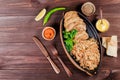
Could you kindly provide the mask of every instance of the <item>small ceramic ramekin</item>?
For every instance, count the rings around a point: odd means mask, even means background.
[[[56,35],[56,32],[54,28],[50,27],[45,27],[42,32],[42,36],[44,39],[49,41],[54,39]],[[53,37],[47,38],[45,34],[52,36]],[[52,30],[53,34],[50,33]],[[49,32],[49,30],[50,30],[50,31]]]

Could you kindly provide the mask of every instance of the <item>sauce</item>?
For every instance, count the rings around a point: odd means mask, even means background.
[[[101,20],[100,18],[96,23],[96,27],[98,31],[102,32],[106,32],[109,28],[110,24],[109,24],[108,20],[104,19]]]
[[[46,40],[52,40],[55,36],[55,30],[51,27],[46,27],[43,31],[43,38]]]
[[[89,16],[93,15],[96,9],[94,4],[90,2],[87,2],[83,4],[81,8],[83,14],[87,16]]]

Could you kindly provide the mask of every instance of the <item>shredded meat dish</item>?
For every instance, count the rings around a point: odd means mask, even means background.
[[[82,18],[79,17],[77,12],[75,11],[69,11],[68,13],[67,11],[64,17],[64,26],[66,30],[66,31],[70,31],[74,29],[76,29],[78,31],[74,38],[74,43],[75,41],[73,48],[71,52],[72,55],[75,56],[76,59],[75,59],[78,63],[79,61],[80,66],[83,68],[90,70],[94,70],[99,65],[100,59],[100,55],[99,51],[98,47],[99,49],[97,42],[94,38],[89,38],[88,33],[86,31],[86,25]]]

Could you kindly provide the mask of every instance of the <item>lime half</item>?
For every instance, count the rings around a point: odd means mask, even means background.
[[[35,18],[35,21],[38,21],[43,18],[46,13],[46,9],[44,7],[44,10],[43,8]]]

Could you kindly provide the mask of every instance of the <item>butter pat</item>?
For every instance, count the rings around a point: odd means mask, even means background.
[[[115,36],[109,37],[103,37],[102,40],[102,44],[106,49],[106,54],[109,56],[117,57],[117,47],[118,49],[117,40],[117,36],[113,35]]]
[[[108,42],[110,41],[111,37],[102,37],[102,46],[106,48],[107,48]]]
[[[107,50],[106,54],[107,52],[107,55],[115,57],[117,57],[117,36],[112,36],[110,42],[108,42]]]

